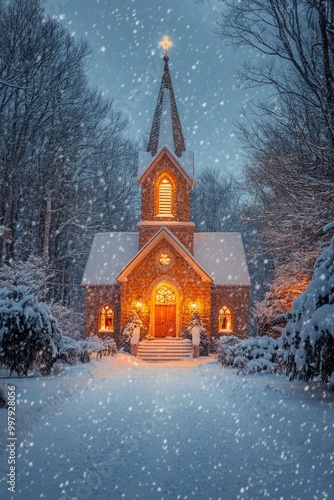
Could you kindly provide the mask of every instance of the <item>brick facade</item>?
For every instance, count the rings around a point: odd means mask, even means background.
[[[110,285],[96,286],[90,285],[88,286],[84,286],[84,331],[85,337],[92,335],[97,335],[101,336],[105,335],[105,332],[99,332],[99,311],[104,305],[108,305],[113,309],[114,315],[114,331],[112,335],[118,344],[120,331],[120,285]]]
[[[210,330],[210,283],[204,282],[191,266],[182,258],[168,242],[162,240],[136,268],[128,275],[127,280],[121,284],[121,329],[123,329],[129,318],[132,310],[136,310],[138,301],[141,303],[141,308],[137,311],[142,321],[147,332],[150,330],[151,308],[155,306],[152,294],[154,285],[162,281],[167,281],[176,287],[178,291],[180,300],[179,309],[180,318],[179,323],[179,333],[187,326],[193,312],[192,304],[196,304],[196,309],[200,313],[207,328]],[[173,261],[172,266],[166,270],[158,263],[157,258],[162,252],[166,252],[172,257]]]
[[[211,336],[219,336],[219,325],[218,323],[219,311],[224,304],[232,310],[232,330],[234,334],[241,338],[247,337],[249,333],[249,295],[250,293],[249,286],[234,286],[212,285],[211,294]]]
[[[223,266],[230,249],[224,254],[219,242],[214,246],[212,256],[210,252],[209,237],[203,240],[201,268],[182,248],[182,244],[193,256],[195,224],[190,220],[190,200],[193,183],[189,163],[184,170],[181,153],[186,150],[169,73],[167,56],[165,63],[163,76],[149,141],[148,155],[152,162],[143,170],[138,181],[141,185],[141,221],[137,224],[139,257],[130,252],[136,251],[136,244],[127,246],[129,239],[124,238],[116,250],[119,260],[111,253],[105,252],[102,264],[100,247],[96,248],[90,256],[88,277],[83,283],[99,283],[101,278],[98,265],[113,270],[107,281],[116,282],[109,285],[84,284],[84,322],[85,336],[104,333],[99,331],[99,313],[102,306],[108,305],[114,310],[114,336],[117,341],[133,311],[137,311],[147,333],[155,335],[155,309],[157,312],[157,335],[166,336],[168,331],[176,332],[176,337],[188,326],[193,313],[198,312],[210,335],[219,337],[219,311],[225,304],[232,312],[232,332],[240,337],[248,336],[249,316],[249,286],[216,285],[209,276],[218,276],[220,284],[229,282],[219,266]],[[157,287],[162,283],[166,283],[174,290],[172,316],[172,322],[176,321],[176,329],[170,328],[165,316],[160,322],[155,301]],[[169,130],[165,122],[169,115],[172,134],[163,135],[163,140],[170,141],[158,151],[161,127],[163,131]],[[245,268],[243,248],[239,246],[240,266]],[[206,274],[206,251],[211,265],[210,275]],[[158,257],[164,252],[170,261],[166,264]],[[178,244],[168,231],[160,231],[163,227],[168,229],[181,244]],[[170,112],[163,115],[163,110],[170,104]],[[243,273],[244,283],[248,283],[248,275]],[[162,324],[167,325],[166,330],[160,329]],[[129,260],[127,264],[124,260],[124,254]],[[101,249],[109,246],[101,243]],[[225,254],[225,261],[221,255]]]
[[[176,225],[166,223],[161,226],[138,223],[137,227],[139,234],[139,249],[141,249],[156,233],[161,227],[165,227],[169,229],[178,239],[193,256],[194,252],[194,239],[195,225],[191,223],[180,224]]]

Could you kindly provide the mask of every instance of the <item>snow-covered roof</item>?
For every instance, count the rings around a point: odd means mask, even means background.
[[[193,256],[167,227],[162,227],[140,250],[137,254],[122,271],[117,278],[119,282],[126,281],[129,273],[142,261],[147,257],[150,252],[161,240],[165,239],[175,250],[201,278],[205,282],[211,282],[211,278],[200,265],[196,261]]]
[[[107,232],[95,234],[82,280],[82,285],[97,284],[117,284],[116,278],[121,270],[127,265],[138,252],[138,234],[126,232]]]
[[[194,172],[194,153],[191,151],[183,151],[181,157],[177,157],[175,153],[169,146],[165,144],[158,151],[152,158],[151,152],[139,152],[138,161],[138,182],[141,182],[144,176],[156,162],[162,157],[162,153],[164,149],[167,155],[169,152],[169,154],[174,163],[180,171],[188,176],[190,182],[193,184]]]
[[[194,233],[194,254],[193,259],[213,280],[216,285],[249,285],[250,281],[241,233]],[[84,273],[82,285],[94,284],[98,285],[118,283],[116,278],[138,254],[138,233],[111,233],[97,233],[94,238]],[[180,244],[185,253],[189,252]],[[169,229],[165,229],[169,234]]]
[[[229,285],[250,285],[250,280],[241,232],[226,232],[206,233],[202,233],[195,233],[194,238],[194,256],[196,261],[201,265],[214,281],[214,284]]]

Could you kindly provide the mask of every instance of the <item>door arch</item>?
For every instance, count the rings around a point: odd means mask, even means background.
[[[180,327],[180,305],[182,298],[182,292],[180,293],[179,285],[170,279],[161,279],[161,278],[152,283],[150,290],[150,327],[149,331],[150,335],[159,338],[170,336],[179,337]]]

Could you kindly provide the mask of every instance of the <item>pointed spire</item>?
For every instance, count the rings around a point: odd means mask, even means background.
[[[185,149],[184,139],[180,120],[177,108],[171,80],[168,63],[169,59],[167,53],[171,43],[166,36],[160,44],[164,49],[165,53],[164,58],[164,69],[153,120],[149,139],[148,150],[154,156],[164,145],[169,146],[179,158]]]

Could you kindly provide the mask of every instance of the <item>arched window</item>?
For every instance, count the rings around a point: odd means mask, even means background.
[[[114,313],[111,307],[107,305],[105,305],[100,309],[99,316],[99,331],[113,331],[114,329]]]
[[[162,215],[162,216],[166,215],[171,216],[172,214],[172,185],[170,181],[166,176],[161,181],[159,185],[158,192],[158,215]]]
[[[225,305],[219,310],[219,331],[223,331],[230,332],[232,331],[232,310]]]

